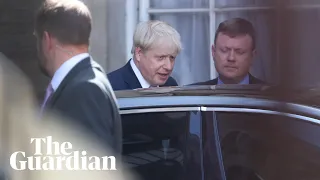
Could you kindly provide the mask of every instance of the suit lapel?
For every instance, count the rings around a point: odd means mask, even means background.
[[[56,101],[59,97],[69,82],[71,82],[78,73],[82,70],[91,66],[92,64],[90,59],[92,58],[88,57],[80,62],[74,67],[71,70],[63,80],[59,86],[50,99],[47,104],[47,107],[53,106]]]
[[[249,73],[249,84],[260,84],[261,82],[261,81],[257,79]],[[211,80],[210,84],[212,84],[217,85],[218,83],[218,78]]]
[[[129,62],[125,65],[124,80],[128,86],[130,90],[131,89],[142,88],[142,87],[132,68],[130,64],[131,59],[130,61],[129,59]]]
[[[253,76],[249,73],[249,84],[258,84],[262,83],[262,82]]]
[[[169,78],[170,80],[170,76],[167,81],[166,80],[165,84],[161,85],[158,86],[161,87],[165,87],[170,86],[169,82],[170,84],[169,80],[170,82]]]
[[[218,83],[218,78],[214,78],[216,79],[211,80],[210,84],[213,85],[217,85]]]

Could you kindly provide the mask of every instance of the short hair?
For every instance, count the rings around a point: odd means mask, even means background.
[[[214,43],[216,43],[217,38],[220,32],[231,37],[235,37],[241,35],[249,35],[252,39],[252,49],[255,49],[256,47],[256,42],[255,44],[256,37],[254,28],[251,22],[241,18],[234,18],[227,20],[220,23],[216,31],[215,36]]]
[[[78,0],[45,0],[45,1],[40,8],[37,13],[35,19],[35,32],[37,36],[42,37],[45,30],[46,31],[58,39],[61,43],[65,44],[80,45],[85,44],[89,45],[89,40],[92,26],[91,24],[92,18],[89,10],[86,5],[82,2]]]
[[[135,53],[135,49],[136,47],[140,47],[141,49],[146,51],[150,49],[158,40],[164,37],[166,38],[170,38],[171,41],[179,54],[182,48],[180,34],[171,26],[168,23],[157,20],[151,20],[149,21],[140,22],[137,26],[133,37],[133,44],[131,52],[133,54]]]

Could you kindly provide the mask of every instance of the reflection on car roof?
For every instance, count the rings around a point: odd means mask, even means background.
[[[131,90],[127,90],[115,91],[117,98],[141,97],[150,96],[185,96],[183,95],[192,96],[203,96],[223,94],[236,94],[241,95],[246,94],[250,95],[251,94],[260,94],[260,93],[265,91],[269,88],[271,88],[269,86],[257,85],[214,85],[210,86],[206,85],[200,85],[198,86],[176,86],[164,87],[146,88],[142,88]]]
[[[198,85],[192,86],[176,86],[164,87],[146,88],[142,88],[131,90],[127,90],[115,91],[115,94],[118,99],[125,98],[151,97],[176,96],[218,96],[241,97],[257,98],[277,100],[289,102],[293,102],[315,106],[320,108],[320,87],[306,87],[288,88],[284,89],[280,86],[258,85]]]

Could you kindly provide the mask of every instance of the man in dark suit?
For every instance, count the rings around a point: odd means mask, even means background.
[[[146,21],[138,24],[133,39],[133,45],[131,53],[133,54],[133,58],[123,67],[108,74],[108,78],[114,90],[126,90],[140,88],[145,88],[163,86],[176,86],[178,85],[174,78],[170,76],[173,69],[176,56],[180,53],[181,49],[180,35],[175,29],[166,23],[161,21]]]
[[[248,74],[243,81],[242,81],[238,84],[265,84],[265,82],[255,77],[249,73]],[[212,85],[225,84],[221,81],[223,80],[219,80],[219,77],[217,78],[203,82],[201,82],[193,84],[191,85]],[[236,82],[235,84],[237,84]]]
[[[18,155],[15,162],[15,155],[11,157],[14,152],[24,152],[28,157],[36,153],[35,142],[30,143],[31,138],[45,138],[51,135],[53,141],[62,144],[66,142],[72,143],[72,148],[68,147],[67,153],[72,151],[85,150],[88,157],[94,156],[98,157],[102,157],[106,155],[114,155],[110,147],[107,147],[90,133],[84,133],[76,122],[66,123],[67,118],[56,116],[53,114],[43,117],[40,122],[37,113],[35,113],[38,109],[32,85],[26,75],[10,60],[0,52],[0,116],[0,180],[86,180],[90,179],[97,180],[139,180],[132,172],[116,162],[118,167],[116,171],[100,170],[93,171],[82,169],[79,163],[80,170],[75,170],[71,171],[67,168],[78,166],[71,161],[70,166],[66,166],[66,161],[52,161],[55,165],[53,166],[46,166],[48,161],[42,161],[40,167],[35,170],[30,165],[23,166],[23,161],[27,162],[23,156]],[[36,154],[36,159],[48,159],[49,153]],[[61,170],[44,170],[43,167],[47,167],[51,169],[51,167],[57,168],[60,166]],[[19,169],[25,167],[27,170],[15,170],[12,165],[16,165]],[[81,163],[86,167],[91,166],[90,163]],[[40,152],[46,152],[45,144]],[[109,161],[107,165],[110,169],[111,165]],[[59,157],[52,155],[52,158]]]
[[[256,78],[252,75],[249,72],[251,66],[256,52],[255,37],[255,31],[253,25],[248,21],[244,19],[240,18],[233,18],[220,23],[215,35],[214,43],[212,46],[212,54],[217,72],[218,72],[219,76],[215,79],[204,82],[196,83],[192,85],[206,85],[229,84],[263,84],[264,82]]]
[[[95,134],[97,138],[105,145],[112,148],[116,152],[121,152],[121,140],[122,136],[121,129],[121,121],[113,91],[102,67],[92,59],[88,52],[89,43],[89,39],[91,31],[91,14],[85,4],[77,0],[64,0],[58,1],[46,0],[38,12],[35,21],[35,37],[36,35],[40,67],[45,74],[52,79],[47,89],[46,96],[41,109],[42,111],[41,116],[45,115],[50,111],[60,114],[68,119],[72,120],[89,132]]]

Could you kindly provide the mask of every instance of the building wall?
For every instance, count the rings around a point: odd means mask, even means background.
[[[43,0],[34,0],[30,1],[24,0],[0,0],[0,51],[15,63],[28,77],[33,85],[35,90],[35,93],[38,97],[42,101],[46,87],[49,82],[48,78],[42,75],[38,67],[36,47],[36,42],[33,33],[33,26],[34,14]],[[125,0],[83,0],[88,6],[92,13],[93,21],[93,28],[91,36],[91,42],[90,51],[94,59],[102,65],[108,73],[109,72],[120,67],[126,62],[125,57]]]
[[[33,26],[34,10],[38,8],[42,0],[34,0],[30,1],[22,0],[1,0],[0,3],[0,51],[10,59],[18,66],[23,70],[23,71],[30,79],[35,88],[35,93],[40,96],[48,81],[48,79],[41,74],[37,62],[36,43],[35,39],[33,35]]]
[[[90,53],[95,61],[96,61],[104,68],[108,67],[107,66],[107,35],[108,31],[107,20],[107,12],[106,10],[108,6],[107,1],[103,0],[83,0],[83,2],[87,5],[91,12],[92,18],[92,30],[90,40]]]
[[[122,66],[127,62],[126,57],[126,39],[125,35],[126,29],[126,7],[126,0],[107,0],[108,7],[107,8],[107,25],[108,29],[107,36],[107,45],[108,43],[107,52],[108,52],[107,57],[107,67],[105,71],[110,72]]]
[[[86,5],[88,6],[91,11],[93,20],[93,28],[91,36],[91,46],[90,51],[94,59],[97,61],[105,68],[106,72],[110,72],[122,66],[126,63],[126,42],[125,36],[126,28],[125,24],[126,20],[126,13],[125,8],[126,4],[126,0],[83,0]]]
[[[94,59],[100,63],[104,68],[107,73],[117,69],[122,66],[126,63],[126,40],[125,36],[126,28],[126,13],[125,8],[126,4],[126,0],[83,0],[86,5],[88,6],[91,11],[93,20],[93,28],[91,36],[91,46],[90,51]]]

